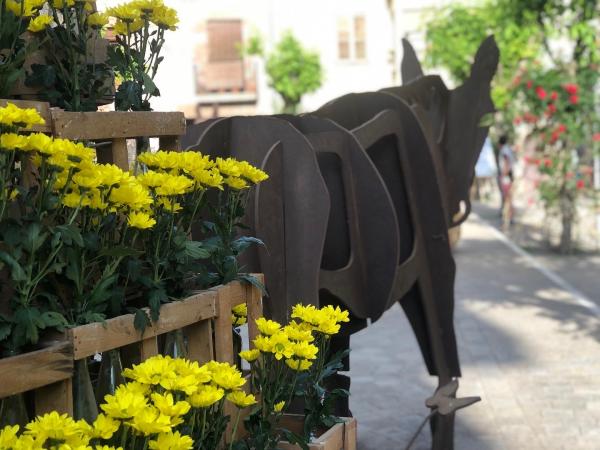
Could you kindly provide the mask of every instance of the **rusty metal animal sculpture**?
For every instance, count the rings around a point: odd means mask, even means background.
[[[464,187],[470,183],[476,159],[487,130],[478,130],[480,117],[490,110],[489,84],[498,60],[494,42],[487,39],[476,55],[471,77],[462,87],[450,92],[438,77],[422,77],[420,66],[408,43],[402,70],[404,76],[417,77],[405,86],[389,88],[377,93],[351,94],[332,101],[310,116],[240,117],[215,120],[190,128],[186,146],[218,156],[230,155],[248,160],[271,173],[271,180],[261,185],[250,200],[246,221],[253,234],[266,242],[266,248],[256,250],[245,258],[248,270],[264,271],[270,293],[269,312],[280,320],[298,299],[315,304],[341,304],[351,311],[352,321],[338,345],[348,347],[349,335],[366,325],[366,319],[374,320],[399,300],[411,323],[430,373],[438,376],[440,387],[427,404],[436,413],[432,418],[433,449],[452,449],[454,412],[476,400],[455,398],[460,371],[453,327],[454,263],[447,240],[447,231],[462,202],[468,205],[468,196]],[[346,387],[350,381],[340,377],[337,381]],[[464,220],[469,210],[468,206],[460,220]],[[469,104],[470,112],[460,111]]]

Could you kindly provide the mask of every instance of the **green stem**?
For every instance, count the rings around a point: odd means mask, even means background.
[[[229,450],[232,450],[233,446],[233,445],[237,431],[238,426],[241,413],[241,409],[239,407],[238,409],[235,422],[232,431],[232,433],[229,446]]]

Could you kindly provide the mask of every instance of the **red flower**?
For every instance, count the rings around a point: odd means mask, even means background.
[[[585,181],[582,179],[578,179],[576,183],[576,188],[579,190],[583,189],[585,186]]]
[[[553,164],[553,161],[551,159],[547,158],[545,158],[543,162],[544,162],[544,166],[547,168],[551,168]]]
[[[557,131],[553,131],[551,135],[550,142],[551,143],[555,143],[558,139],[560,135],[561,134]]]
[[[515,125],[519,125],[520,124],[522,120],[520,116],[516,116],[513,121],[513,122]],[[600,132],[599,135],[600,137]]]
[[[576,95],[571,95],[569,101],[573,104],[577,104],[579,100],[578,96]]]
[[[600,133],[594,133],[592,137],[592,140],[595,142],[599,142],[600,140]]]
[[[540,100],[544,100],[546,97],[547,96],[547,92],[540,86],[538,86],[535,91],[537,95]]]
[[[555,104],[551,103],[549,103],[547,109],[547,113],[550,115],[556,112],[557,109]]]
[[[576,84],[570,83],[568,83],[564,85],[564,87],[565,91],[571,95],[573,95],[577,94],[578,90],[578,86]]]
[[[562,133],[566,132],[567,128],[566,125],[565,125],[561,123],[561,124],[558,125],[557,129],[558,133]]]
[[[528,80],[526,84],[527,89],[531,89],[531,88],[533,84],[532,80]]]
[[[550,96],[551,100],[555,101],[556,100],[558,99],[558,93],[556,91],[552,91],[552,92]]]

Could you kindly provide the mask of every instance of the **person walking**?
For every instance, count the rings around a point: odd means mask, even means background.
[[[508,144],[508,139],[506,135],[502,135],[499,140],[498,166],[499,168],[499,183],[502,195],[501,212],[500,210],[503,223],[503,228],[507,228],[513,222],[514,210],[512,198],[512,194],[514,178],[514,168],[516,160],[513,150]]]

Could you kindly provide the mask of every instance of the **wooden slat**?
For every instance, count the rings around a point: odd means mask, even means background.
[[[211,320],[208,320],[187,326],[185,330],[188,340],[188,357],[190,360],[197,361],[201,363],[205,363],[213,359],[214,359],[214,350],[213,341],[212,322]]]
[[[74,359],[80,359],[101,352],[120,347],[140,341],[142,337],[139,331],[135,329],[133,322],[133,313],[108,320],[104,323],[95,323],[73,328],[70,332],[73,343]],[[143,337],[150,338],[204,320],[216,317],[215,304],[219,290],[210,290],[194,295],[185,300],[166,304],[161,309],[159,320],[145,330]]]
[[[260,290],[251,284],[247,284],[245,287],[246,291],[246,299],[248,314],[247,321],[248,319],[248,334],[251,348],[253,347],[252,342],[259,334],[259,332],[255,320],[263,315],[262,294]]]
[[[73,367],[72,346],[66,342],[61,342],[40,350],[16,356],[0,359],[0,398],[23,392],[69,378],[73,373]]]
[[[99,163],[112,163],[124,170],[129,170],[129,164],[127,144],[127,139],[123,138],[118,138],[112,140],[112,146],[101,146],[96,149],[97,157]]]
[[[216,360],[233,364],[234,360],[233,355],[233,342],[231,316],[232,299],[236,291],[244,292],[245,290],[241,289],[241,285],[229,284],[219,288],[216,305],[217,313],[214,323],[215,356]]]
[[[309,450],[356,450],[356,420],[353,418],[342,418],[345,422],[336,424],[309,444]],[[287,414],[282,417],[280,424],[283,427],[297,433],[301,432],[304,418],[300,415],[292,414]],[[278,448],[285,450],[300,450],[299,446],[291,444],[285,440],[278,443]]]
[[[357,450],[357,422],[355,418],[347,418],[345,423],[344,430],[344,450]]]
[[[181,150],[181,141],[180,136],[161,136],[159,139],[159,143],[160,149],[165,150]]]
[[[65,413],[73,415],[73,392],[72,379],[70,378],[65,380],[42,387],[35,391],[35,409],[36,415],[41,415],[52,411],[56,411],[60,413]]]
[[[49,103],[45,102],[22,100],[12,100],[0,99],[0,107],[5,107],[8,103],[12,103],[21,108],[33,108],[37,110],[45,121],[47,124],[32,127],[31,131],[48,133],[52,132],[52,120],[51,111]]]
[[[158,348],[158,341],[156,335],[148,338],[144,339],[140,342],[140,356],[141,362],[149,358],[158,354],[159,353]]]
[[[70,139],[81,140],[145,137],[178,136],[185,134],[185,119],[183,113],[179,112],[121,112],[117,111],[103,112],[68,112],[60,110],[51,110],[54,124],[54,132],[56,136]]]

